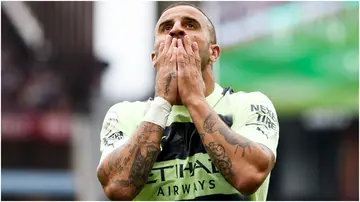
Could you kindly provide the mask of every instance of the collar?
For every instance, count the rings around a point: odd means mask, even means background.
[[[216,104],[223,95],[222,96],[223,89],[219,84],[215,83],[213,92],[209,95],[206,98],[207,103],[212,107]],[[175,112],[175,115],[178,112],[188,112],[188,111],[185,106],[181,105],[173,105],[172,108],[172,112]]]

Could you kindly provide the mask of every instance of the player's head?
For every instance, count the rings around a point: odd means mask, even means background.
[[[211,21],[202,10],[194,5],[187,3],[175,3],[166,8],[162,13],[155,27],[155,42],[154,46],[155,50],[152,55],[154,60],[158,52],[159,46],[161,42],[164,42],[167,35],[182,39],[187,34],[193,42],[194,41],[198,43],[200,55],[202,60],[202,69],[216,61],[218,57],[220,52],[220,48],[217,44],[215,29]]]

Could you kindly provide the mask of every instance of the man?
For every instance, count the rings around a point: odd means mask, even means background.
[[[155,98],[146,102],[123,102],[113,105],[106,114],[101,135],[101,146],[102,156],[97,171],[97,175],[108,198],[112,200],[266,200],[270,172],[274,166],[278,141],[279,130],[276,112],[271,102],[266,96],[259,92],[247,93],[242,92],[234,93],[228,88],[224,89],[214,82],[212,65],[219,57],[220,49],[216,42],[215,30],[210,20],[201,10],[189,4],[182,3],[170,6],[162,14],[155,27],[155,50],[151,57],[156,71]]]

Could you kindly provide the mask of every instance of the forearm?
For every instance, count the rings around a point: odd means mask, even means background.
[[[259,187],[270,171],[274,161],[270,151],[264,146],[251,141],[248,139],[234,132],[225,124],[214,110],[204,101],[198,101],[198,102],[187,107],[194,123],[199,133],[204,146],[213,162],[225,178],[237,189],[244,194],[251,194]]]
[[[136,131],[130,137],[127,143],[112,151],[102,162],[99,166],[97,174],[107,196],[112,200],[131,200],[140,192],[147,180],[150,171],[160,151],[160,144],[164,129],[155,124],[147,122],[142,122]],[[128,197],[126,198],[120,198],[122,197]]]

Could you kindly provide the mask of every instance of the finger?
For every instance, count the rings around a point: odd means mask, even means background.
[[[185,35],[184,40],[184,47],[186,51],[188,54],[192,54],[193,52],[191,45],[192,44],[189,36],[187,35]]]
[[[179,72],[181,68],[182,69],[185,68],[185,60],[186,60],[185,56],[186,52],[182,43],[181,39],[178,39],[178,44],[177,57],[177,61]]]
[[[171,47],[172,54],[170,58],[170,64],[171,66],[175,71],[177,62],[177,56],[178,48],[176,47]],[[175,42],[176,44],[176,39]]]
[[[155,67],[158,65],[156,65],[158,62],[159,58],[159,54],[161,54],[164,48],[164,43],[162,43],[164,42],[160,43],[158,50],[155,55],[155,60],[152,61],[153,66]]]
[[[164,46],[163,52],[161,53],[167,53],[170,47],[172,41],[172,37],[169,35],[167,35]]]
[[[161,53],[163,51],[164,47],[164,43],[160,43],[159,48],[159,53]]]
[[[169,59],[170,60],[174,50],[173,48],[176,47],[176,39],[174,38],[172,38],[172,41],[169,48],[167,52],[163,53],[165,54],[165,58]]]
[[[184,45],[181,39],[178,39],[177,42],[178,48],[182,47],[180,48],[184,49]]]
[[[176,47],[176,45],[177,39],[175,38],[172,39],[171,47]]]
[[[194,54],[196,57],[200,57],[199,52],[199,50],[197,42],[193,42],[192,45],[192,49],[194,53]]]
[[[195,56],[194,58],[196,66],[201,69],[201,58],[199,52],[199,48],[197,42],[193,42],[192,44],[192,48],[194,52],[194,56]]]

